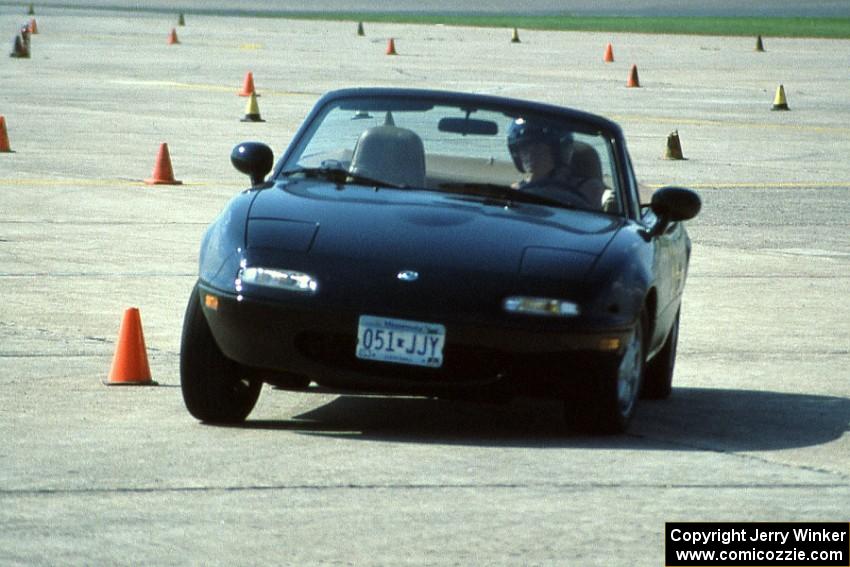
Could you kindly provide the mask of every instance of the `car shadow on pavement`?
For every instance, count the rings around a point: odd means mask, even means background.
[[[628,434],[597,437],[568,432],[563,425],[562,406],[557,402],[541,400],[517,400],[504,404],[494,404],[415,398],[340,396],[325,404],[287,420],[249,420],[238,427],[293,431],[305,434],[342,437],[354,439],[418,443],[438,443],[482,446],[639,448],[644,449],[749,451],[786,449],[819,445],[838,439],[850,429],[850,398],[762,391],[696,388],[677,388],[668,401],[642,401]]]

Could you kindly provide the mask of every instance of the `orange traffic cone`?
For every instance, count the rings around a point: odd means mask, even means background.
[[[139,310],[138,308],[127,308],[124,314],[119,333],[119,337],[108,378],[103,384],[110,385],[157,385],[152,379],[147,357]]]
[[[35,18],[31,18],[31,19],[28,25],[28,30],[30,34],[38,34],[38,27]]]
[[[252,72],[248,71],[246,74],[243,85],[242,90],[237,94],[240,96],[247,97],[256,94],[255,89]]]
[[[397,54],[393,38],[390,38],[387,45],[386,51],[386,55],[397,55]]]
[[[5,117],[0,114],[0,152],[5,153],[11,153],[12,151],[10,145],[5,122]]]
[[[168,45],[178,44],[180,43],[177,36],[176,29],[174,28],[173,27],[169,35],[167,42]]]
[[[169,153],[167,143],[161,143],[158,153],[154,169],[151,178],[144,180],[145,183],[150,185],[161,184],[180,185],[182,181],[175,180]]]
[[[611,43],[608,43],[605,49],[603,60],[605,62],[614,62],[613,50],[612,45]]]
[[[637,69],[636,65],[632,65],[629,77],[626,87],[635,88],[641,87],[640,86]]]

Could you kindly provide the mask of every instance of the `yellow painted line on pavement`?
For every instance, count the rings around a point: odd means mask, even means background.
[[[0,186],[43,186],[47,187],[66,186],[113,186],[117,185],[130,186],[155,187],[146,183],[141,179],[79,179],[57,178],[10,178],[4,179],[0,178]],[[182,181],[181,185],[159,185],[160,187],[167,186],[177,187],[184,186],[210,186],[211,182],[202,182]]]
[[[765,123],[726,121],[707,119],[694,119],[667,117],[660,117],[625,115],[611,115],[608,117],[617,122],[631,121],[636,122],[682,125],[726,127],[768,129],[783,129],[801,131],[850,134],[850,127],[776,123]]]
[[[787,188],[802,189],[846,189],[850,188],[850,182],[844,181],[838,182],[818,182],[814,183],[808,182],[747,182],[725,183],[684,183],[683,185],[692,189],[743,189],[747,188],[764,189],[783,189]],[[662,187],[666,184],[641,184],[643,187],[647,187],[654,190]]]
[[[231,92],[237,94],[241,87],[240,81],[235,81],[232,86],[226,86],[214,84],[198,83],[192,83],[169,81],[124,79],[115,79],[110,82],[116,84],[134,86],[145,86],[207,91],[218,92]],[[325,93],[320,92],[302,91],[269,90],[257,89],[258,96],[303,96],[318,97]]]
[[[850,188],[850,182],[843,182],[760,182],[720,183],[691,184],[690,187],[701,188],[765,188],[767,189],[776,188],[780,189],[785,188],[796,188],[829,189],[831,188],[842,189]]]
[[[170,88],[189,90],[218,91],[223,92],[227,91],[238,92],[238,85],[230,87],[210,84],[187,83],[168,81],[156,81],[152,80],[148,81],[136,80],[112,80],[113,83],[131,86],[144,86]]]

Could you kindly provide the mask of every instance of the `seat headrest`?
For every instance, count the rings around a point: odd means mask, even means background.
[[[371,127],[361,134],[355,146],[350,167],[350,173],[364,176],[402,186],[423,187],[425,182],[425,160],[424,147],[421,139],[414,131],[390,125]]]
[[[596,150],[588,144],[583,142],[575,142],[574,145],[571,167],[573,174],[582,177],[597,179],[602,180],[602,170],[600,158]]]

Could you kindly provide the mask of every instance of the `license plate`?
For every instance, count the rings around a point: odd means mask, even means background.
[[[438,368],[443,364],[443,349],[445,342],[445,327],[441,324],[361,315],[358,324],[358,340],[356,350],[356,356],[361,359]]]

